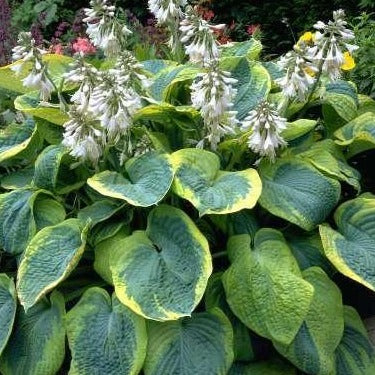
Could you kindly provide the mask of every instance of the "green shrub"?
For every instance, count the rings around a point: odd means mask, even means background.
[[[343,72],[353,69],[354,34],[346,25],[343,11],[336,11],[330,24],[317,23],[315,33],[306,33],[287,54],[276,61],[261,62],[262,45],[256,38],[220,47],[214,33],[222,28],[203,21],[192,7],[176,2],[166,9],[156,1],[149,2],[160,24],[171,32],[169,60],[147,60],[140,63],[127,48],[132,25],[125,25],[116,10],[104,0],[91,0],[92,10],[87,11],[88,34],[99,51],[95,58],[77,54],[73,57],[49,54],[36,45],[30,33],[20,33],[13,55],[14,64],[0,68],[0,88],[15,93],[14,114],[0,134],[1,191],[0,198],[0,326],[0,370],[3,375],[96,374],[239,374],[306,374],[371,375],[375,370],[375,356],[360,315],[336,283],[340,273],[357,285],[358,290],[375,291],[375,196],[361,189],[361,176],[352,160],[375,149],[375,101],[358,93],[354,83],[343,79]]]

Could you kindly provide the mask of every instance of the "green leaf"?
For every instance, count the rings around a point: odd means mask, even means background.
[[[266,98],[271,88],[271,78],[266,68],[261,63],[255,62],[251,62],[246,66],[245,71],[228,69],[233,74],[233,78],[238,79],[238,75],[246,74],[248,77],[245,81],[242,76],[236,86],[237,92],[233,102],[233,110],[237,112],[237,119],[241,121],[245,118],[250,111],[262,100]]]
[[[371,194],[364,194],[359,197],[348,201],[339,206],[335,213],[334,217],[338,230],[334,230],[327,223],[319,227],[325,254],[339,272],[375,291],[375,196]]]
[[[82,255],[85,248],[87,227],[83,231],[78,219],[69,219],[61,223],[51,227],[47,227],[38,232],[31,241],[27,247],[18,270],[17,289],[19,299],[26,311],[42,298],[46,293],[54,288],[72,272]]]
[[[349,166],[339,147],[330,138],[322,141],[314,143],[310,148],[311,149],[296,155],[299,157],[310,162],[316,168],[330,177],[343,181],[354,187],[358,192],[360,189],[360,183],[359,181],[361,177],[359,172],[355,169]]]
[[[149,340],[147,353],[144,368],[145,375],[163,375],[170,374],[201,375],[213,374],[218,375],[226,375],[233,361],[233,335],[231,325],[226,316],[217,307],[207,312],[193,314],[191,318],[186,318],[176,321],[163,323],[149,322],[148,329]]]
[[[0,276],[0,323],[1,327],[0,336],[0,356],[3,351],[8,341],[12,331],[13,326],[16,313],[17,301],[13,280],[9,278],[6,274],[2,273]]]
[[[337,80],[337,81],[327,84],[324,96],[323,101],[331,106],[336,112],[340,117],[346,121],[350,121],[354,119],[357,114],[358,102],[358,98],[356,90],[354,85],[346,81],[341,80]]]
[[[223,282],[228,304],[237,317],[247,326],[259,335],[288,345],[292,342],[307,315],[313,295],[313,287],[303,279],[297,263],[280,232],[270,229],[262,229],[255,235],[254,250],[250,250],[250,235],[239,235],[231,237],[228,242],[228,252],[233,264],[225,272],[223,276]]]
[[[155,60],[150,60],[142,61],[143,68],[149,72],[153,74],[157,74],[158,73],[163,69],[169,66],[175,66],[178,64],[174,61],[169,60],[153,59]]]
[[[266,162],[261,163],[259,170],[263,187],[261,196],[259,200],[261,206],[276,216],[280,217],[306,230],[312,230],[319,224],[325,220],[337,203],[340,197],[341,188],[339,182],[324,175],[307,162],[290,158],[278,159],[274,164]]]
[[[209,279],[205,293],[205,306],[207,310],[217,307],[223,311],[230,321],[233,329],[233,339],[234,359],[240,361],[250,361],[254,360],[255,356],[252,345],[252,342],[250,332],[246,326],[233,314],[227,302],[222,281],[222,272],[218,272],[211,275],[210,279]]]
[[[226,57],[238,56],[241,57],[246,57],[251,60],[255,60],[258,59],[260,54],[262,50],[262,45],[260,41],[256,39],[252,38],[248,40],[241,42],[234,42],[227,44],[221,45],[221,55],[220,53],[221,58]]]
[[[120,204],[116,201],[113,201],[104,199],[105,200],[100,200],[93,203],[93,204],[82,209],[78,212],[77,217],[82,223],[90,222],[91,226],[93,226],[109,218],[119,211],[119,210],[125,206],[122,204]]]
[[[28,243],[34,235],[36,231],[36,226],[33,213],[34,202],[37,196],[40,192],[34,192],[31,190],[21,189],[0,195],[0,246],[7,252],[15,255],[22,253],[25,249]]]
[[[57,292],[53,292],[50,298],[50,302],[44,299],[26,313],[22,308],[18,310],[15,325],[15,329],[0,359],[0,370],[3,375],[13,375],[17,374],[28,375],[49,375],[56,374],[63,362],[65,354],[65,330],[64,326],[65,312],[65,308],[63,296]]]
[[[60,145],[52,145],[47,147],[46,147],[38,157],[35,163],[34,183],[37,187],[48,190],[53,191],[56,189],[57,181],[58,174],[60,165],[63,157],[67,154],[67,150],[64,146]]]
[[[349,158],[362,152],[368,150],[375,148],[375,113],[371,112],[366,112],[348,123],[344,126],[337,130],[334,134],[337,139],[335,142],[342,146],[347,146]]]
[[[375,373],[375,356],[374,349],[369,339],[365,328],[356,310],[349,306],[344,306],[344,321],[345,319],[344,333],[341,341],[336,350],[335,356],[336,358],[336,375],[369,375]]]
[[[301,370],[309,374],[330,374],[334,373],[335,364],[334,361],[334,353],[341,340],[344,329],[344,313],[341,294],[339,289],[319,267],[313,267],[303,271],[303,278],[314,287],[314,295],[307,315],[295,338],[290,345],[285,345],[274,342],[275,349]]]
[[[323,247],[319,233],[317,231],[301,234],[294,231],[290,231],[290,233],[286,233],[286,237],[288,244],[291,248],[292,252],[298,263],[301,270],[304,270],[311,267],[316,266],[320,267],[323,270],[329,275],[333,275],[335,271],[329,260],[325,257]]]
[[[164,155],[150,152],[139,157],[131,159],[125,165],[129,180],[119,173],[110,171],[101,172],[86,180],[89,186],[103,195],[127,201],[130,204],[136,206],[147,207],[158,203],[168,192],[173,180],[173,172],[168,155]]]
[[[114,235],[108,238],[103,240],[95,246],[95,255],[94,268],[97,273],[109,284],[113,285],[112,274],[110,267],[110,263],[116,251],[117,245],[121,243],[123,239],[124,239],[130,235],[130,231],[128,227],[121,227]]]
[[[15,109],[23,112],[28,115],[38,117],[46,120],[58,125],[62,125],[69,120],[68,115],[60,111],[59,105],[49,106],[43,104],[39,102],[38,92],[31,92],[17,97],[14,102]]]
[[[297,370],[289,364],[278,359],[279,358],[275,359],[271,359],[266,361],[257,362],[248,364],[239,362],[234,363],[229,372],[228,375],[297,375]]]
[[[317,124],[317,120],[301,119],[300,119],[293,122],[289,122],[286,129],[282,131],[281,135],[285,141],[291,141],[303,136],[311,131],[315,128]]]
[[[61,222],[65,219],[66,214],[64,206],[60,203],[46,195],[39,195],[36,200],[34,206],[34,218],[36,225],[36,230],[38,231],[45,227],[55,225]]]
[[[20,93],[25,93],[33,90],[31,90],[23,86],[22,79],[26,77],[29,73],[32,67],[32,63],[25,63],[18,77],[10,68],[15,65],[19,64],[19,62],[14,63],[0,68],[0,87],[8,90]],[[48,66],[49,73],[58,88],[62,79],[62,75],[70,69],[69,65],[73,60],[72,58],[67,56],[54,54],[47,54],[43,56],[43,60]]]
[[[109,262],[116,293],[120,301],[138,314],[147,318],[161,321],[177,319],[184,316],[189,316],[202,298],[209,277],[212,271],[212,262],[207,241],[189,217],[181,210],[165,205],[161,205],[154,209],[148,216],[148,223],[146,231],[136,231],[130,236],[114,244],[115,251]]]
[[[219,171],[220,163],[218,156],[211,152],[198,149],[182,149],[172,154],[172,160],[175,170],[175,177],[173,185],[173,191],[181,197],[190,201],[198,210],[200,215],[209,214],[226,214],[254,207],[261,193],[261,182],[257,172],[253,169],[249,169],[237,172]]]
[[[0,163],[5,161],[16,156],[21,157],[29,152],[32,152],[38,145],[40,141],[38,133],[37,133],[34,121],[30,118],[27,118],[22,124],[16,123],[12,123],[6,128],[0,132]]]
[[[67,330],[69,345],[72,355],[71,367],[69,373],[71,375],[89,375],[94,374],[117,375],[121,374],[134,375],[138,374],[143,366],[147,345],[147,337],[145,321],[119,302],[115,294],[111,297],[105,290],[94,287],[87,290],[76,305],[67,313]]]
[[[18,170],[11,172],[5,176],[2,176],[1,181],[1,187],[8,190],[12,190],[25,188],[30,187],[34,176],[34,167],[29,165],[28,167]]]

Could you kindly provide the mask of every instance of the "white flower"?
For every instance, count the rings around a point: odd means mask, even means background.
[[[196,14],[192,7],[187,7],[185,17],[180,23],[181,41],[185,46],[186,55],[189,55],[190,61],[204,65],[202,66],[207,66],[219,57],[219,50],[217,42],[213,32],[216,29],[222,29],[226,25],[211,25]]]
[[[173,22],[173,20],[178,20],[182,14],[181,8],[186,6],[187,3],[186,0],[148,0],[148,6],[151,12],[153,13],[159,24],[165,24],[169,22]]]
[[[51,98],[51,93],[55,90],[55,86],[48,76],[47,66],[43,63],[42,57],[46,52],[46,51],[35,46],[35,41],[32,37],[31,33],[27,32],[21,32],[18,37],[17,46],[13,48],[13,52],[12,59],[20,62],[10,67],[16,74],[20,73],[25,63],[28,62],[32,65],[29,73],[22,81],[24,86],[33,89],[40,90],[40,97],[42,101],[47,101]]]
[[[74,105],[68,113],[70,120],[64,124],[64,132],[62,144],[70,149],[70,154],[73,156],[82,160],[87,160],[96,166],[102,153],[102,149],[105,142],[105,136],[98,126],[96,121],[90,112],[86,111],[82,111],[75,107]]]
[[[109,140],[116,142],[128,131],[132,124],[132,118],[135,113],[141,106],[141,98],[137,92],[129,85],[129,75],[123,74],[122,70],[111,69],[101,73],[101,83],[94,88],[90,100],[90,108],[91,112],[96,114],[100,120],[102,126],[107,132]]]
[[[286,143],[280,134],[286,127],[286,119],[279,116],[278,112],[274,109],[272,105],[265,101],[262,101],[254,110],[250,111],[248,115],[244,120],[242,124],[242,129],[246,131],[248,130],[252,130],[252,132],[248,139],[248,144],[251,150],[263,157],[267,157],[272,161],[274,161],[276,154],[276,149],[286,145]]]
[[[84,9],[86,17],[82,20],[87,23],[87,33],[93,44],[97,47],[102,48],[106,56],[111,57],[116,56],[123,48],[126,38],[126,36],[132,33],[125,25],[121,25],[115,15],[115,7],[109,4],[108,0],[91,0],[90,2],[91,8]]]
[[[341,67],[344,62],[344,52],[348,52],[351,53],[359,47],[347,42],[349,42],[355,38],[353,31],[347,28],[347,23],[345,20],[345,14],[343,10],[333,11],[333,20],[329,21],[327,24],[319,20],[313,27],[318,30],[315,34],[314,46],[309,49],[308,53],[310,58],[318,64],[322,64],[322,72],[326,73],[330,80],[333,81],[340,77],[341,73]]]
[[[237,91],[232,87],[238,81],[230,77],[230,73],[222,71],[218,68],[218,62],[215,62],[206,73],[202,73],[197,76],[198,79],[191,85],[191,98],[193,107],[199,110],[204,122],[205,127],[206,137],[210,143],[212,149],[216,149],[217,145],[224,134],[233,134],[237,122],[236,117],[236,112],[230,110],[233,105],[232,101]],[[202,141],[199,145],[203,145]]]
[[[64,78],[67,83],[79,83],[80,85],[77,91],[73,94],[71,98],[71,102],[75,103],[79,109],[83,110],[87,108],[90,100],[91,94],[94,88],[98,83],[99,72],[94,66],[88,63],[84,59],[84,55],[82,52],[75,54],[75,61],[70,64],[71,70],[63,75]]]
[[[309,91],[310,87],[314,84],[315,80],[314,76],[318,69],[305,57],[306,48],[303,44],[295,46],[294,51],[289,51],[286,55],[281,57],[277,64],[278,64],[280,68],[286,71],[285,76],[275,80],[281,87],[284,95],[288,98],[298,97],[299,101],[304,101],[306,99],[306,95]]]

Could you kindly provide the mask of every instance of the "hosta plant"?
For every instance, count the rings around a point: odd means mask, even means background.
[[[13,53],[14,63],[0,69],[0,88],[19,94],[14,101],[16,113],[0,134],[1,189],[0,202],[0,323],[0,372],[5,375],[96,374],[114,375],[143,373],[147,375],[188,374],[255,374],[370,375],[375,373],[375,355],[358,311],[344,302],[335,275],[340,274],[375,292],[375,196],[363,189],[360,173],[353,166],[352,159],[375,148],[375,101],[358,93],[354,84],[344,79],[346,71],[353,68],[354,34],[346,25],[344,11],[336,11],[328,23],[319,22],[302,36],[292,51],[274,61],[263,62],[260,58],[262,46],[258,39],[218,46],[215,32],[224,28],[201,19],[195,9],[182,0],[150,1],[149,6],[161,25],[170,30],[171,56],[186,52],[185,61],[159,60],[137,61],[126,45],[132,25],[124,25],[117,9],[106,0],[92,0],[86,11],[87,33],[102,57],[94,59],[80,53],[73,57],[49,54],[27,33],[21,33]]]

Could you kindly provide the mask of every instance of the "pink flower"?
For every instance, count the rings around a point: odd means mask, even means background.
[[[52,53],[62,55],[64,51],[63,48],[62,44],[60,43],[58,44],[56,44],[51,47]]]
[[[258,24],[250,24],[252,25],[248,25],[246,30],[249,35],[253,35],[254,33],[260,29],[260,25]]]
[[[78,37],[75,42],[72,43],[72,46],[73,52],[82,52],[86,54],[92,54],[96,53],[96,49],[87,38]]]

